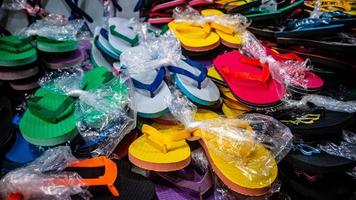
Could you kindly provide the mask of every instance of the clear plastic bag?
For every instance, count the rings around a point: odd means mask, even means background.
[[[337,144],[333,142],[326,142],[328,143],[318,145],[319,148],[329,154],[345,158],[356,161],[356,153],[355,155],[356,149],[356,133],[350,132],[352,131],[343,130],[342,136],[342,140],[341,142]]]
[[[83,25],[84,27],[84,20],[78,19],[69,21],[65,18],[62,15],[51,14],[40,20],[38,20],[34,23],[27,27],[23,29],[17,34],[23,37],[34,36],[40,36],[52,39],[63,41],[67,40],[88,39],[90,38],[90,33],[82,30]]]
[[[286,109],[296,107],[307,107],[307,103],[311,103],[319,107],[322,107],[327,110],[340,112],[355,113],[356,111],[356,101],[341,101],[334,99],[331,97],[319,95],[315,95],[311,94],[313,95],[306,95],[300,100],[288,100],[285,105],[278,109]]]
[[[306,72],[312,70],[312,65],[309,59],[303,60],[305,61],[300,61],[292,59],[285,59],[278,61],[271,55],[267,52],[265,47],[262,44],[253,34],[248,31],[247,30],[243,36],[243,44],[242,48],[245,53],[259,60],[263,65],[264,63],[268,64],[270,73],[273,79],[277,80],[278,82],[287,86],[291,86],[296,85],[299,87],[306,88],[309,81],[305,78],[306,76]]]
[[[24,8],[27,3],[27,1],[25,0],[4,0],[1,6],[2,10],[3,9],[14,11],[20,10],[24,9]]]
[[[247,114],[243,115],[239,118],[233,119],[228,119],[223,117],[219,117],[198,121],[194,120],[195,113],[197,113],[196,107],[185,97],[173,91],[171,97],[167,98],[167,104],[173,116],[181,122],[187,129],[193,131],[193,135],[202,139],[204,143],[211,153],[220,157],[226,162],[237,168],[247,179],[252,180],[259,176],[269,179],[270,175],[274,172],[277,163],[288,153],[291,148],[293,136],[290,129],[272,117],[260,114]],[[257,151],[259,155],[257,156]]]
[[[133,87],[129,76],[125,73],[120,73],[119,77],[114,77],[113,79],[99,87],[89,90],[83,90],[82,80],[83,78],[83,71],[79,70],[75,70],[58,73],[51,73],[43,78],[40,82],[41,86],[57,93],[71,96],[77,98],[75,109],[75,115],[80,133],[86,143],[98,143],[98,146],[91,153],[95,155],[104,155],[109,156],[114,150],[123,137],[131,131],[135,126],[136,118],[136,114],[133,95],[132,94]]]
[[[173,13],[174,21],[178,23],[181,22],[186,22],[199,25],[202,25],[210,23],[214,23],[234,29],[235,34],[236,33],[241,33],[245,32],[247,27],[249,26],[251,22],[245,17],[243,15],[237,14],[212,15],[206,16],[200,15],[199,11],[196,10],[191,7],[188,6],[184,8],[180,7],[176,7],[173,11]]]
[[[14,194],[18,193],[22,195],[24,199],[42,199],[49,198],[47,199],[70,200],[72,195],[80,195],[85,199],[89,199],[91,196],[84,186],[84,184],[81,177],[76,172],[63,172],[69,163],[77,160],[72,154],[70,148],[67,146],[59,146],[45,151],[42,156],[37,159],[26,166],[9,172],[0,180],[0,193],[4,200],[10,194]],[[66,184],[57,184],[53,181],[58,179],[68,180]]]
[[[151,71],[160,67],[168,66],[172,65],[176,65],[181,58],[181,49],[178,40],[171,34],[166,34],[151,40],[147,40],[141,43],[139,46],[131,48],[123,52],[120,56],[121,66],[129,71],[130,74],[135,74],[142,73],[147,71]]]

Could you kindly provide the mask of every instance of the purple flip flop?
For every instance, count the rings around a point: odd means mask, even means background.
[[[48,53],[43,55],[43,61],[46,66],[47,67],[51,69],[59,69],[71,67],[81,63],[84,59],[84,57],[83,52],[79,49],[76,50],[71,52],[59,53],[54,54],[52,53]]]
[[[212,188],[213,184],[212,178],[210,173],[208,170],[203,176],[196,170],[192,167],[187,167],[185,169],[173,172],[165,173],[152,172],[152,177],[156,177],[158,179],[164,180],[170,184],[164,185],[160,185],[156,184],[155,186],[156,194],[159,200],[173,200],[171,199],[180,200],[198,200],[203,199],[214,200],[214,195],[212,190],[209,190]],[[210,192],[210,194],[207,193]]]

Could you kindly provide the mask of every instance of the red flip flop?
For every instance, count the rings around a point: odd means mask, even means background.
[[[293,69],[293,66],[292,68],[286,70],[290,70],[291,73],[295,73],[299,76],[303,76],[300,78],[295,78],[297,79],[290,81],[292,82],[290,86],[289,87],[290,89],[296,92],[303,93],[311,93],[319,91],[323,86],[324,85],[324,81],[318,76],[314,73],[310,71],[309,72],[306,68],[302,69]],[[265,47],[267,54],[271,56],[276,60],[280,62],[287,62],[285,61],[291,60],[299,62],[304,62],[304,60],[296,54],[292,53],[280,54],[266,47]]]
[[[211,0],[192,0],[187,4],[190,4],[188,5],[192,7],[199,6],[203,6],[211,4],[215,1]]]
[[[240,102],[252,107],[272,107],[280,104],[287,90],[283,85],[272,78],[269,71],[269,66],[266,64],[262,64],[256,59],[252,59],[243,55],[238,51],[233,51],[217,57],[214,61],[214,65],[217,70],[224,79],[234,95]]]
[[[152,11],[153,12],[157,12],[157,11],[165,9],[175,7],[183,4],[187,1],[183,0],[174,0],[172,1],[171,1],[163,3],[153,6]]]

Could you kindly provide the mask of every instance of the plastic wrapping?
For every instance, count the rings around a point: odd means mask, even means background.
[[[277,3],[275,0],[262,0],[262,4],[259,7],[259,9],[264,10],[271,12],[277,11],[278,4]]]
[[[12,171],[6,174],[0,181],[0,190],[1,196],[5,199],[10,194],[20,193],[25,199],[46,199],[44,198],[63,200],[70,200],[72,195],[80,194],[84,199],[88,199],[92,196],[87,192],[82,180],[78,174],[74,172],[62,172],[70,162],[78,161],[71,153],[70,147],[64,146],[60,146],[49,150],[48,150],[40,157],[26,166]],[[60,184],[54,183],[56,179],[68,180],[66,184]]]
[[[40,36],[52,39],[61,40],[61,41],[68,40],[73,40],[89,38],[90,33],[86,33],[81,29],[84,25],[84,20],[79,19],[73,20],[68,21],[67,19],[60,15],[54,15],[52,14],[40,20],[38,20],[34,23],[20,31],[20,32],[16,34],[24,37],[33,36]]]
[[[329,154],[345,158],[356,161],[356,153],[355,155],[356,149],[356,133],[350,132],[352,131],[343,130],[342,136],[342,140],[341,142],[337,144],[332,142],[328,142],[325,144],[318,145],[319,148]]]
[[[265,48],[260,41],[258,41],[256,37],[250,32],[246,31],[243,36],[243,44],[242,48],[246,54],[251,56],[259,60],[262,64],[267,63],[269,67],[270,75],[271,73],[272,78],[283,84],[287,86],[291,86],[296,85],[306,89],[308,82],[306,78],[305,80],[306,72],[312,69],[311,63],[309,59],[304,60],[303,62],[289,59],[287,59],[284,61],[278,61],[271,55],[269,55]]]
[[[152,71],[154,69],[165,66],[176,65],[181,58],[181,49],[178,41],[172,34],[166,34],[159,37],[154,40],[149,40],[142,42],[139,46],[131,48],[123,52],[120,56],[121,65],[128,70],[130,74],[134,74],[141,73],[148,71]]]
[[[340,112],[355,113],[356,111],[356,101],[341,101],[334,99],[331,97],[319,95],[306,95],[300,100],[290,100],[283,106],[278,109],[286,109],[296,107],[307,107],[308,103],[311,103],[319,107],[322,107],[327,110]]]
[[[3,9],[14,11],[19,10],[25,9],[24,8],[27,3],[27,1],[25,0],[4,0],[1,6],[2,10]]]
[[[119,78],[114,78],[108,82],[97,88],[86,91],[81,89],[83,87],[82,83],[83,71],[79,70],[68,71],[58,73],[51,73],[46,76],[40,81],[41,87],[46,88],[57,93],[71,96],[76,98],[75,115],[80,133],[86,143],[100,143],[92,153],[96,155],[104,155],[109,156],[124,136],[128,133],[135,127],[136,115],[135,107],[132,92],[133,87],[130,78],[124,73],[120,73]]]
[[[235,33],[242,33],[246,31],[246,29],[250,24],[251,23],[247,18],[240,14],[226,14],[217,16],[217,15],[204,16],[200,15],[199,11],[196,10],[188,6],[184,8],[180,7],[176,7],[173,11],[173,13],[174,21],[178,23],[181,22],[186,22],[199,25],[202,25],[210,23],[214,23],[218,24],[222,26],[226,26],[232,28],[233,28]]]
[[[209,169],[209,164],[208,159],[205,154],[202,148],[198,148],[191,152],[191,165],[192,163],[195,167],[199,168],[202,173],[204,173],[208,171]]]
[[[167,98],[167,104],[171,112],[187,129],[193,130],[201,130],[198,136],[202,139],[209,150],[223,159],[228,163],[233,165],[241,171],[246,178],[252,180],[255,175],[269,177],[276,166],[275,163],[280,161],[291,149],[293,136],[289,128],[284,125],[280,122],[269,116],[258,114],[246,114],[234,119],[228,119],[221,117],[199,121],[194,121],[194,116],[196,112],[196,107],[192,105],[186,97],[181,95],[177,92],[173,92],[171,97]],[[259,152],[262,154],[257,157],[255,156],[251,159],[255,152]],[[253,167],[258,166],[258,171]],[[262,150],[260,149],[266,149],[266,151]],[[265,153],[260,152],[264,151]]]

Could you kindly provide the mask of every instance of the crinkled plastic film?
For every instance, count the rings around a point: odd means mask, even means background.
[[[25,1],[27,0],[4,0],[1,6],[2,9],[11,10],[11,11],[22,10],[27,2]]]
[[[205,154],[202,148],[199,148],[192,151],[191,156],[191,163],[196,167],[203,173],[207,172],[209,169],[209,164],[208,159]]]
[[[265,176],[267,180],[275,168],[277,163],[288,153],[291,148],[293,136],[290,129],[272,117],[260,114],[247,114],[243,115],[239,118],[233,119],[229,119],[222,117],[200,121],[194,121],[195,106],[192,106],[188,99],[177,92],[173,92],[171,97],[167,99],[168,106],[171,112],[186,128],[196,132],[199,131],[195,136],[200,137],[204,142],[209,150],[223,159],[228,163],[233,165],[240,170],[247,179],[251,180],[258,176]],[[258,156],[253,156],[257,152],[262,154]],[[261,182],[260,184],[265,184]]]
[[[166,34],[159,37],[154,40],[149,40],[141,43],[139,46],[131,48],[123,52],[120,56],[121,65],[128,70],[130,74],[136,74],[141,73],[162,67],[173,65],[176,65],[181,58],[181,51],[179,43],[177,39],[173,35],[169,34]]]
[[[242,49],[247,55],[257,59],[263,64],[267,64],[269,68],[270,73],[273,79],[277,80],[278,82],[287,86],[291,86],[296,85],[299,87],[306,88],[308,83],[306,76],[306,72],[312,69],[311,63],[309,59],[304,60],[303,62],[295,60],[287,59],[284,61],[278,61],[270,55],[269,56],[265,48],[262,44],[253,34],[248,31],[246,31],[243,36],[243,42]]]
[[[329,154],[345,158],[356,161],[356,153],[355,155],[356,149],[356,133],[347,130],[343,130],[342,137],[342,141],[339,142],[341,143],[328,142],[324,144],[319,144],[319,148]]]
[[[278,4],[277,3],[275,0],[262,0],[262,4],[258,7],[262,10],[265,10],[270,12],[274,12],[277,11]]]
[[[84,26],[84,20],[80,19],[72,20],[68,21],[67,19],[60,15],[50,14],[50,15],[40,20],[38,20],[34,23],[20,31],[20,32],[16,34],[24,37],[33,36],[40,36],[61,41],[70,40],[85,39],[89,39],[91,33],[83,31],[82,27]]]
[[[319,107],[321,107],[327,110],[340,112],[355,113],[356,111],[356,101],[343,101],[337,100],[331,97],[321,95],[317,95],[311,94],[313,95],[306,95],[300,100],[291,100],[291,99],[283,106],[279,109],[286,109],[296,107],[300,107],[300,108],[309,106],[308,105],[308,103],[311,103]]]
[[[119,76],[114,78],[108,82],[97,88],[90,90],[83,90],[82,80],[83,76],[83,71],[79,70],[69,71],[59,73],[52,73],[46,76],[40,82],[41,86],[59,94],[72,96],[76,98],[76,104],[75,115],[77,122],[77,126],[83,139],[87,143],[99,143],[98,146],[91,152],[96,155],[104,155],[109,156],[113,151],[124,136],[128,133],[135,127],[136,117],[136,112],[134,103],[134,99],[132,93],[133,88],[131,80],[127,74],[123,72]]]
[[[9,172],[0,180],[0,190],[1,196],[5,199],[10,194],[20,193],[25,199],[46,199],[44,198],[63,200],[71,200],[71,195],[75,195],[77,194],[81,196],[85,199],[89,199],[91,196],[83,185],[84,185],[81,177],[76,172],[62,172],[70,162],[78,161],[71,153],[69,146],[60,146],[48,150],[40,157],[26,166]],[[56,181],[57,179],[65,180],[66,184],[60,184]]]
[[[247,18],[240,14],[230,14],[216,15],[204,16],[200,15],[199,11],[196,10],[188,6],[184,8],[180,7],[176,7],[173,11],[174,22],[178,23],[183,22],[190,23],[198,25],[203,25],[211,23],[215,23],[220,25],[229,27],[233,28],[235,33],[242,33],[246,31],[246,29],[250,24],[251,23]]]

